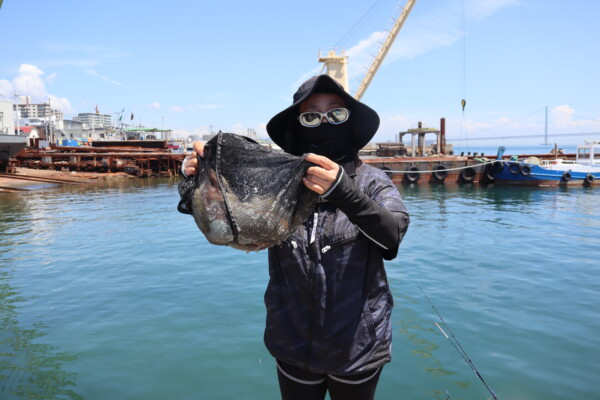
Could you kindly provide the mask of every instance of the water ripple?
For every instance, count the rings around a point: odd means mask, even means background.
[[[177,213],[176,181],[164,180],[133,180],[67,188],[55,187],[36,192],[0,194],[0,322],[0,353],[7,355],[0,365],[0,375],[4,376],[0,397],[8,399],[46,398],[132,399],[245,398],[275,399],[279,396],[273,362],[262,342],[264,319],[263,293],[268,279],[266,252],[248,253],[208,244],[190,217]],[[377,399],[431,399],[458,398],[478,399],[490,396],[434,324],[438,317],[416,285],[423,287],[476,365],[501,398],[585,399],[596,397],[594,383],[600,371],[595,355],[600,347],[600,310],[597,306],[600,289],[600,214],[597,188],[538,189],[455,186],[400,186],[413,220],[397,259],[386,264],[396,306],[393,315],[394,361],[384,368]]]

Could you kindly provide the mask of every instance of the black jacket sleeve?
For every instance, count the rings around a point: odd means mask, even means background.
[[[340,168],[340,172],[334,188],[324,197],[346,214],[351,222],[366,236],[381,248],[384,259],[390,260],[396,257],[400,243],[407,230],[410,221],[408,213],[397,188],[383,172],[374,176],[368,186],[365,194],[351,177]]]

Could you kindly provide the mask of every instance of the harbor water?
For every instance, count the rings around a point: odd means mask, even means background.
[[[177,213],[177,180],[151,179],[99,182],[92,185],[52,187],[29,192],[0,193],[0,396],[2,400],[22,399],[156,400],[211,399],[279,399],[275,366],[262,341],[265,316],[263,296],[267,281],[266,252],[250,253],[208,244],[189,216]],[[600,188],[542,188],[424,185],[399,187],[413,219],[398,258],[385,264],[396,304],[393,315],[393,361],[383,369],[376,399],[487,399],[492,396],[434,323],[440,320],[419,288],[424,290],[486,381],[501,399],[528,400],[600,399],[596,383],[600,372]]]

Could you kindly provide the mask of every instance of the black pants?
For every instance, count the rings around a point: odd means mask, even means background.
[[[349,376],[337,376],[312,373],[301,368],[296,367],[277,361],[278,377],[282,400],[323,400],[328,390],[331,400],[373,400],[375,395],[376,388],[382,368],[357,375]]]

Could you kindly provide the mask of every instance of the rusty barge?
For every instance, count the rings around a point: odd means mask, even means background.
[[[417,128],[398,133],[398,142],[392,143],[377,143],[370,149],[363,149],[360,154],[362,161],[368,164],[386,171],[395,184],[487,184],[495,182],[497,174],[504,164],[496,161],[510,160],[511,156],[503,154],[503,150],[496,154],[489,156],[477,153],[471,153],[455,155],[453,151],[453,144],[446,144],[445,125],[445,118],[440,118],[440,130],[424,127],[420,121]],[[541,160],[548,160],[556,158],[559,149],[555,149],[553,153],[518,155],[522,157],[536,157]],[[426,135],[435,135],[434,143],[428,145],[426,141]],[[561,158],[574,159],[576,154],[561,154]],[[409,144],[404,144],[402,138],[409,135],[411,139]]]
[[[173,153],[164,140],[131,140],[129,141],[101,141],[93,142],[91,146],[58,146],[52,145],[47,148],[40,148],[34,143],[30,143],[29,147],[21,151],[12,157],[7,168],[7,173],[19,167],[33,169],[42,169],[64,171],[111,173],[121,172],[138,177],[169,177],[178,175],[185,153]]]

